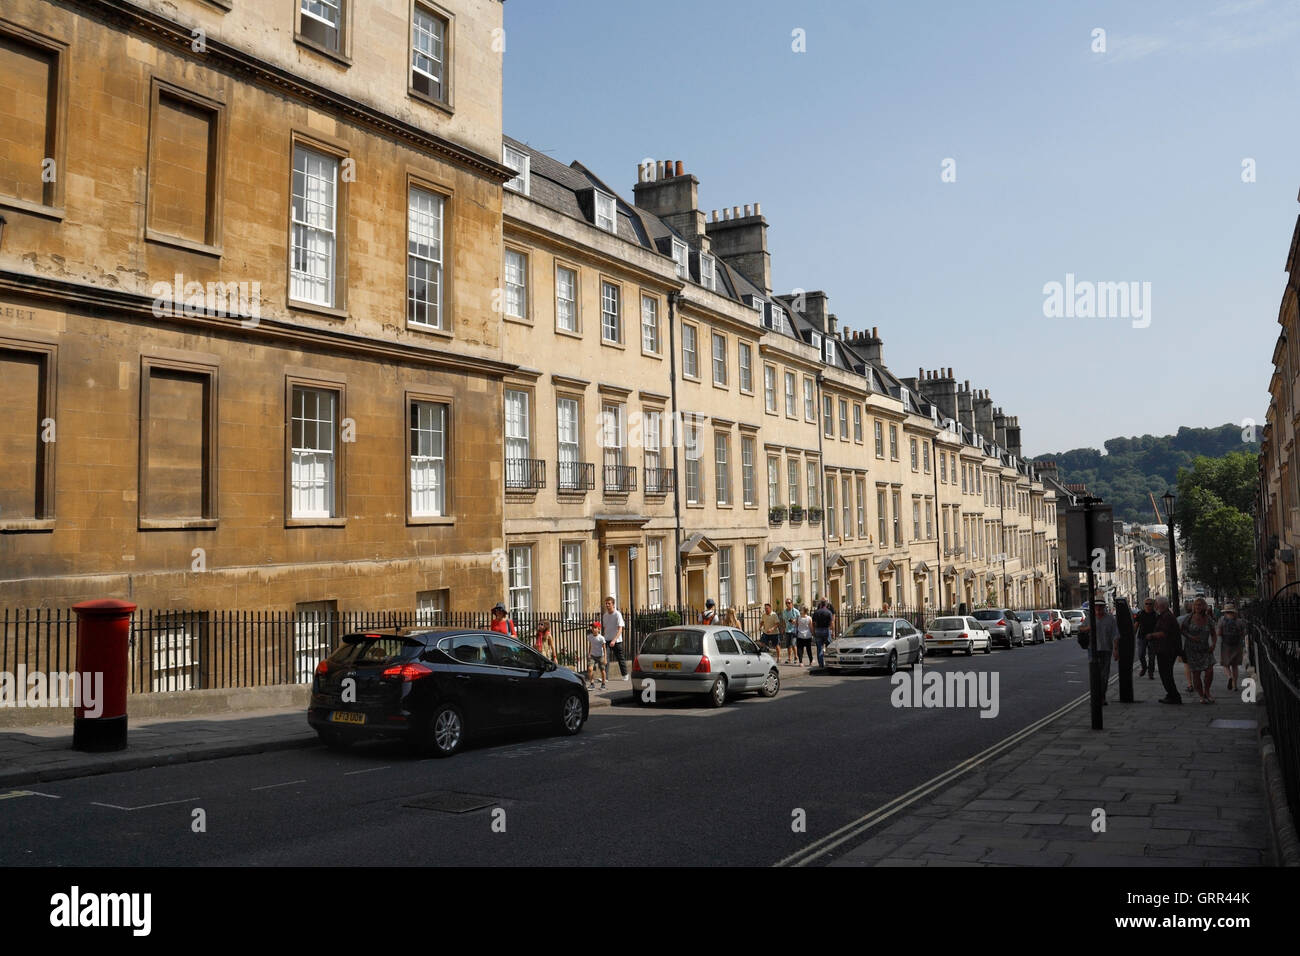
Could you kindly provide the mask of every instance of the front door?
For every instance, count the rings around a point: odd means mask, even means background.
[[[774,608],[783,607],[785,598],[785,576],[783,575],[774,575],[771,580],[771,600]]]
[[[687,604],[698,612],[702,612],[704,608],[704,603],[707,598],[706,588],[705,573],[704,569],[692,569],[687,571]]]

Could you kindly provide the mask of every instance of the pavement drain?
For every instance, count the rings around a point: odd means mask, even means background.
[[[440,812],[460,814],[500,805],[501,800],[497,798],[451,791],[434,791],[434,792],[406,800],[401,806],[410,808],[432,810]]]
[[[1208,725],[1212,728],[1229,729],[1255,729],[1259,726],[1257,720],[1241,719],[1215,719]]]

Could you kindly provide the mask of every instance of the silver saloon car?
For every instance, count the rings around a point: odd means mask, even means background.
[[[843,670],[883,669],[891,674],[902,664],[917,664],[925,654],[924,635],[904,619],[870,618],[855,621],[827,646],[825,653],[825,668],[833,673]]]
[[[723,626],[686,626],[670,627],[655,631],[647,637],[633,660],[632,681],[633,700],[644,704],[655,703],[659,694],[683,693],[705,695],[710,706],[722,707],[730,695],[755,691],[764,697],[775,697],[781,688],[778,663],[741,631]]]
[[[924,635],[928,654],[945,649],[949,655],[961,650],[969,657],[977,650],[982,650],[986,654],[991,652],[991,637],[980,621],[970,616],[937,617],[927,625]]]

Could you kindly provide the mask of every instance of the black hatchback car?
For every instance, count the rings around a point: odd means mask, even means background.
[[[327,745],[340,748],[356,741],[380,738],[404,738],[414,750],[444,757],[457,753],[469,736],[497,730],[549,724],[565,736],[579,733],[589,714],[586,686],[571,670],[556,665],[514,639],[489,631],[402,628],[347,634],[340,647],[316,667],[307,720]]]

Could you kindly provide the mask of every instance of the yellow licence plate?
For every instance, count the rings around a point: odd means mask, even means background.
[[[672,661],[654,661],[652,670],[680,670],[682,666],[680,662]]]
[[[331,713],[331,721],[336,722],[354,724],[364,724],[366,717],[364,713],[337,711]]]

